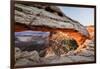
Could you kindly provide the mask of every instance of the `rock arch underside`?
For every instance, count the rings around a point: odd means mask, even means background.
[[[87,28],[77,21],[74,20],[67,16],[60,10],[58,6],[52,6],[48,4],[49,5],[45,4],[41,4],[25,3],[15,3],[14,18],[15,18],[14,27],[14,31],[17,32],[21,32],[31,30],[31,31],[35,31],[50,32],[50,34],[48,38],[49,38],[49,44],[48,44],[49,46],[42,51],[38,51],[41,53],[39,55],[43,57],[45,53],[46,56],[44,57],[46,57],[50,56],[51,52],[53,54],[54,50],[55,52],[58,56],[63,53],[64,54],[69,52],[72,48],[72,50],[76,50],[83,45],[86,40],[89,39],[90,39],[90,35],[88,30],[87,29]],[[68,44],[69,44],[68,47],[67,44]],[[66,50],[65,48],[67,46]],[[56,50],[60,49],[59,50],[59,51]],[[65,45],[63,44],[66,44],[66,46]],[[68,52],[65,52],[66,51]]]

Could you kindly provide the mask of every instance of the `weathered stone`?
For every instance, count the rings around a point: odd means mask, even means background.
[[[21,58],[29,57],[30,55],[28,51],[23,51],[21,54]]]
[[[45,11],[47,10],[40,9],[36,7],[32,6],[33,7],[21,4],[15,4],[15,7],[19,8],[23,11],[16,10],[15,13],[15,21],[21,23],[27,24],[27,25],[31,23],[33,23],[30,25],[34,25],[38,26],[41,25],[39,26],[43,25],[55,28],[69,28],[73,29],[74,27],[74,29],[79,31],[83,34],[87,36],[88,36],[88,33],[84,26],[83,26],[79,23],[78,22],[73,20],[70,18],[66,16],[67,17],[62,17],[58,15],[56,15],[51,12]],[[49,19],[52,18],[54,19]],[[58,20],[60,21],[57,21]]]
[[[40,64],[41,62],[40,63],[40,58],[38,52],[37,51],[33,51],[29,52],[27,51],[25,51],[19,54],[21,55],[19,57],[21,58],[17,58],[15,66],[26,66],[31,65]],[[15,58],[17,57],[16,55]]]
[[[70,37],[66,34],[64,34],[61,32],[57,32],[51,36],[50,46],[51,47],[47,48],[46,56],[51,56],[55,55],[60,56],[63,54],[65,54],[72,50],[76,50],[78,48],[78,44],[77,43],[74,39]]]
[[[77,21],[74,20],[68,17],[64,14],[63,13],[59,8],[55,6],[45,5],[46,4],[41,5],[41,4],[19,3],[16,2],[15,7],[15,31],[18,32],[27,30],[38,31],[46,32],[50,32],[50,34],[48,38],[50,38],[50,43],[45,45],[44,44],[40,44],[42,43],[41,38],[42,37],[35,38],[37,37],[33,37],[36,42],[29,42],[27,43],[27,41],[31,41],[27,39],[25,44],[24,42],[23,44],[23,39],[25,42],[25,39],[22,38],[22,42],[15,46],[19,46],[23,48],[23,52],[19,52],[22,54],[18,54],[17,57],[18,58],[16,62],[16,65],[20,66],[39,64],[45,64],[68,63],[81,62],[94,61],[94,37],[93,39],[93,43],[91,40],[86,42],[86,44],[84,43],[85,41],[89,36],[89,31],[92,31],[87,29]],[[82,51],[82,50],[77,53],[76,54],[74,50],[76,50],[78,46],[82,46],[83,42],[87,47],[83,49],[85,49],[85,51]],[[39,47],[37,48],[36,49],[37,45],[36,43],[38,40],[39,44]],[[94,33],[90,33],[91,37],[95,36],[94,35]],[[45,37],[44,39],[42,39],[43,40],[45,40]],[[43,42],[46,43],[46,41]],[[38,51],[33,51],[36,50]],[[56,35],[55,33],[56,31]],[[44,47],[46,48],[43,48]],[[40,57],[41,56],[43,57]],[[20,57],[22,58],[19,58]]]
[[[71,50],[73,51],[69,51],[65,56],[74,56],[75,55],[75,51]]]
[[[19,48],[15,47],[15,59],[16,59],[20,58],[21,54],[21,50]]]
[[[90,39],[94,39],[95,33],[94,34],[95,29],[93,25],[88,26],[86,27],[90,35]]]
[[[40,60],[39,53],[37,51],[33,51],[28,54],[32,55],[28,57],[29,59],[35,62],[39,62]]]
[[[79,45],[83,43],[86,38],[89,37],[89,34],[86,28],[87,27],[85,27],[78,22],[70,18],[63,14],[63,13],[58,7],[54,6],[46,5],[38,4],[34,5],[19,3],[20,4],[16,3],[15,6],[15,26],[16,24],[15,29],[15,31],[21,31],[31,29],[29,30],[44,31],[50,31],[52,28],[52,30],[56,29],[60,29],[62,31],[64,28],[66,31],[66,33],[69,28],[71,31],[69,34],[70,36],[74,36],[72,37],[76,39],[79,44]],[[74,30],[74,33],[71,32]],[[81,39],[79,38],[80,36],[81,38]],[[46,27],[45,29],[43,28]],[[78,38],[75,37],[77,36]],[[56,9],[58,10],[55,10]],[[70,34],[71,33],[73,34]]]
[[[50,62],[52,64],[53,64],[56,63],[54,64],[61,63],[69,63],[74,62],[68,57],[60,57],[59,59],[55,59]]]
[[[39,53],[37,51],[33,51],[29,52],[25,51],[23,53],[22,51],[21,58],[25,58],[30,59],[30,60],[35,62],[39,62],[40,56],[39,58]]]
[[[26,66],[33,65],[35,63],[25,58],[22,59],[18,59],[15,64],[15,66]]]
[[[78,55],[88,57],[94,56],[94,51],[85,50],[87,51],[83,51],[79,53],[78,54]]]
[[[94,61],[94,57],[90,57],[80,56],[67,56],[74,62],[83,62]]]

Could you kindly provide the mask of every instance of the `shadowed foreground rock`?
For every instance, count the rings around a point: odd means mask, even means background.
[[[32,66],[36,65],[47,64],[51,64],[66,63],[70,63],[85,62],[93,62],[95,60],[94,55],[94,50],[90,51],[91,48],[93,49],[93,45],[92,48],[91,46],[87,49],[88,48],[83,49],[79,52],[75,54],[74,51],[69,51],[68,53],[61,56],[55,55],[55,54],[51,56],[50,57],[50,52],[48,57],[40,57],[38,52],[36,51],[27,52],[29,51],[22,51],[24,52],[20,51],[20,49],[19,48],[15,48],[17,52],[15,54],[16,57],[17,55],[16,60],[15,66],[27,66],[34,65]],[[18,51],[19,49],[19,53]]]

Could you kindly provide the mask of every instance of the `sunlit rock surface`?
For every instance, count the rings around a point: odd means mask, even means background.
[[[43,4],[44,5],[39,4],[25,3],[16,3],[15,6],[15,31],[21,31],[28,30],[43,31],[49,31],[51,32],[59,30],[60,31],[67,32],[65,33],[70,35],[68,36],[72,36],[78,43],[80,46],[89,36],[89,34],[86,28],[80,23],[79,22],[72,19],[64,14],[59,8],[59,7],[49,5]]]
[[[87,62],[93,62],[95,59],[95,51],[94,34],[94,30],[93,26],[86,27],[77,21],[74,20],[65,15],[59,8],[55,6],[45,5],[45,4],[41,6],[41,4],[20,3],[16,3],[15,6],[15,43],[15,66],[25,66],[47,64],[67,63]],[[81,46],[83,47],[80,47]]]

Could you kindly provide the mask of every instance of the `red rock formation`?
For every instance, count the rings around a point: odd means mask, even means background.
[[[89,25],[91,26],[87,26],[87,29],[90,35],[90,38],[93,39],[94,37],[94,30],[95,30],[93,25]]]
[[[60,8],[55,6],[41,5],[42,4],[32,5],[31,3],[31,5],[24,3],[26,4],[17,4],[16,2],[15,7],[15,32],[20,31],[28,30],[39,31],[46,31],[44,32],[48,31],[52,33],[51,34],[58,31],[59,33],[59,31],[63,33],[61,34],[66,34],[72,38],[76,40],[79,46],[83,44],[85,40],[89,37],[89,34],[86,28],[87,27],[85,27],[77,21],[74,20],[63,14],[63,12],[59,9]],[[27,8],[28,7],[30,8]]]
[[[79,33],[78,31],[70,29],[54,29],[46,27],[32,27],[32,30],[35,31],[39,31],[52,32],[50,33],[54,32],[58,32],[56,31],[61,32],[63,32],[63,34],[66,34],[72,38],[74,38],[77,42],[79,46],[82,45],[87,38],[87,37],[84,36]],[[27,30],[29,30],[31,29],[27,27],[29,26],[18,24],[16,25],[15,26],[15,32],[23,31]]]

